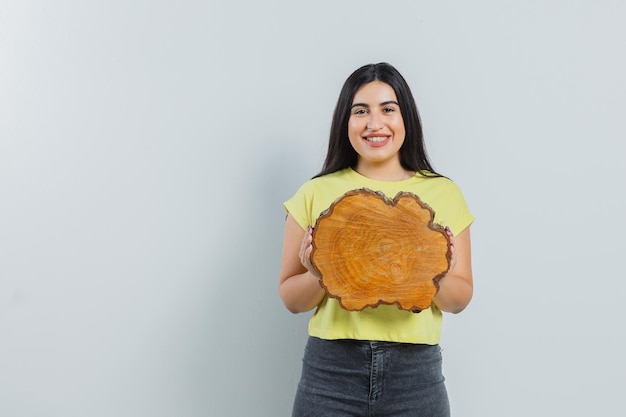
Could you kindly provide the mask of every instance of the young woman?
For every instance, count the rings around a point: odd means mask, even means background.
[[[382,63],[363,66],[350,75],[343,86],[334,112],[327,155],[322,172],[301,187],[285,204],[287,212],[279,286],[279,293],[287,309],[294,313],[316,310],[309,323],[309,337],[304,355],[302,373],[293,409],[293,416],[450,416],[449,405],[442,372],[439,343],[443,312],[459,313],[469,304],[473,289],[469,227],[474,220],[458,187],[451,181],[435,172],[426,154],[420,120],[411,91],[401,74],[389,64]],[[311,263],[312,226],[320,214],[347,191],[367,187],[392,198],[399,192],[412,192],[435,211],[435,222],[448,228],[452,244],[452,259],[449,271],[439,282],[439,289],[430,307],[418,313],[402,310],[393,305],[383,305],[358,311],[344,311],[336,299],[327,296]]]

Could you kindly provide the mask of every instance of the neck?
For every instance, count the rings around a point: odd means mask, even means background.
[[[380,181],[401,181],[410,178],[415,175],[415,172],[406,170],[398,163],[391,166],[383,165],[367,164],[357,163],[357,166],[353,169],[359,174],[368,178]]]

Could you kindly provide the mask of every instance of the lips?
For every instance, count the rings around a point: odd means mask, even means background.
[[[370,137],[367,137],[364,139],[373,142],[381,142],[387,139],[389,137],[387,136],[374,136]]]
[[[391,138],[391,136],[377,136],[371,135],[373,136],[367,136],[362,138],[368,143],[369,146],[375,147],[379,147],[383,146],[387,144]]]

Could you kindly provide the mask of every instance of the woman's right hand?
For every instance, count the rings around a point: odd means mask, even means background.
[[[321,285],[319,272],[313,266],[311,261],[312,245],[312,229],[309,227],[304,231],[290,213],[286,218],[283,246],[283,253],[279,278],[279,293],[287,309],[294,313],[309,311],[319,305],[326,295],[325,291]]]
[[[310,273],[319,278],[321,278],[318,271],[313,265],[311,261],[312,245],[312,227],[309,225],[306,230],[300,247],[299,254],[300,261],[302,264]]]

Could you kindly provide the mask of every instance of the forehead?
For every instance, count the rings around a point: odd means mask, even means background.
[[[394,90],[389,84],[379,81],[374,81],[361,86],[357,91],[353,99],[353,104],[358,103],[377,104],[389,101],[398,101]]]

